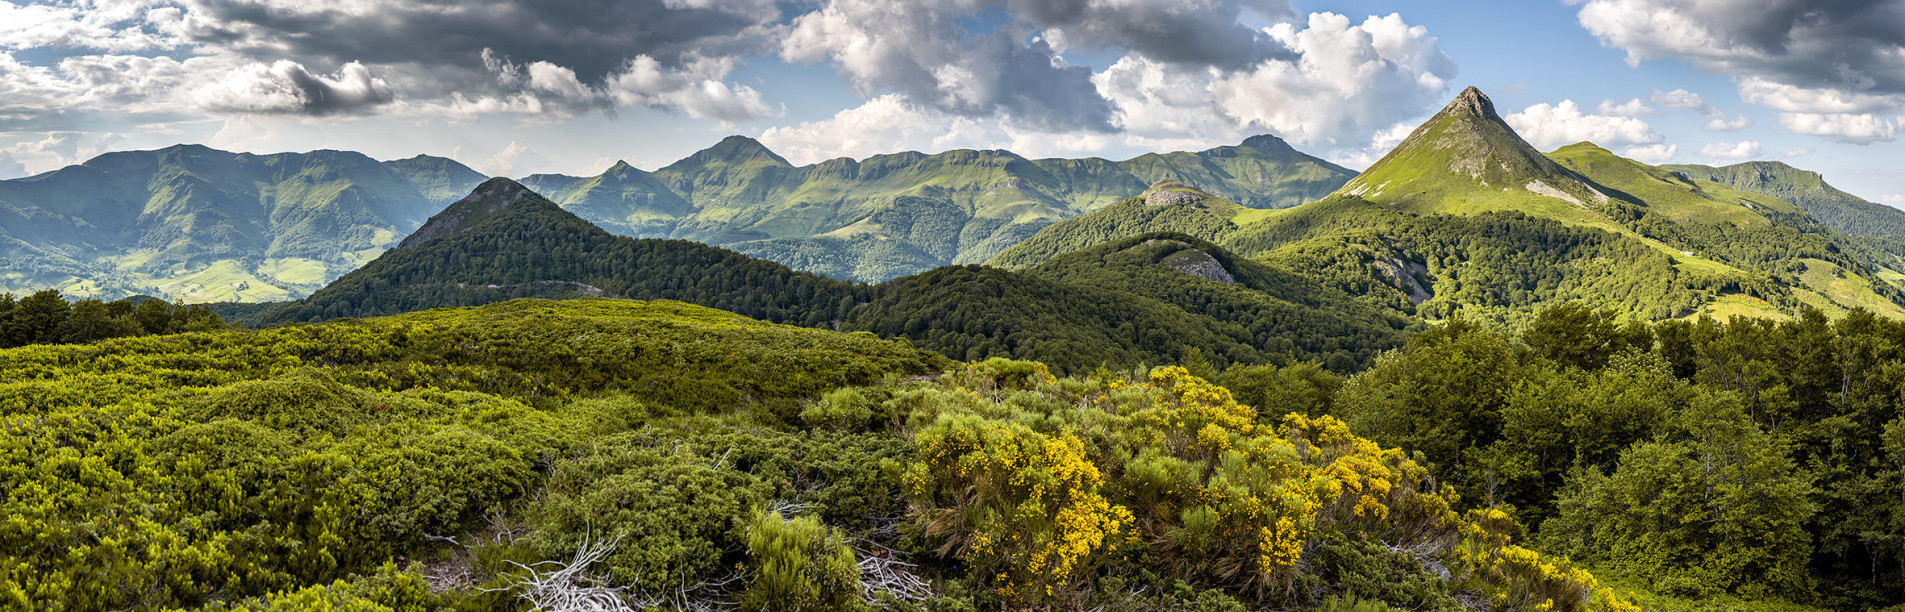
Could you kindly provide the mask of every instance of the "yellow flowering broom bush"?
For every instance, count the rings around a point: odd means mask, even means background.
[[[1586,610],[1614,606],[1586,572],[1509,543],[1501,520],[1456,514],[1452,489],[1438,484],[1415,458],[1354,435],[1342,421],[1327,416],[1266,419],[1222,388],[1177,367],[1156,368],[1137,381],[1102,372],[1090,380],[1055,379],[1035,364],[994,360],[948,373],[935,382],[896,391],[889,407],[914,414],[907,428],[918,458],[903,470],[917,533],[971,565],[1012,606],[1057,605],[1083,597],[1076,589],[1097,573],[1157,572],[1185,583],[1215,587],[1259,602],[1314,603],[1315,549],[1322,540],[1384,543],[1393,550],[1422,551],[1411,563],[1447,567],[1447,591],[1475,590],[1503,609]]]

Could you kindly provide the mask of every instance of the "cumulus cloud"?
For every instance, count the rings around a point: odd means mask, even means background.
[[[1745,77],[1736,81],[1742,100],[1786,112],[1813,113],[1864,113],[1905,107],[1905,94],[1885,94],[1829,88],[1795,86],[1756,77]]]
[[[538,153],[533,148],[512,140],[504,149],[475,165],[476,169],[492,176],[524,176],[541,169],[550,162],[547,158]]]
[[[385,80],[372,76],[368,68],[357,62],[345,64],[333,75],[312,74],[301,64],[288,60],[280,60],[268,66],[254,63],[237,68],[218,81],[195,91],[193,95],[203,107],[217,111],[252,113],[287,113],[322,115],[370,112],[393,101],[396,97]]]
[[[1732,142],[1722,141],[1708,144],[1702,147],[1701,154],[1706,157],[1727,160],[1743,160],[1758,156],[1761,151],[1761,144],[1756,141],[1748,141]]]
[[[1380,142],[1383,132],[1407,133],[1416,117],[1440,104],[1456,68],[1424,28],[1409,25],[1396,15],[1354,22],[1340,15],[1317,13],[1298,23],[1278,23],[1260,32],[1280,49],[1241,69],[1227,69],[1221,61],[1196,66],[1153,47],[1137,46],[1100,72],[1070,67],[1053,53],[1056,46],[1088,44],[1077,28],[1044,30],[1018,49],[1045,54],[1044,66],[1018,73],[973,68],[993,55],[972,50],[996,41],[944,38],[945,17],[956,12],[935,2],[918,4],[833,2],[798,19],[781,52],[793,61],[830,61],[861,90],[875,96],[866,104],[823,121],[767,131],[761,138],[790,158],[815,159],[893,149],[1003,146],[1046,153],[1085,152],[1114,143],[1149,149],[1197,149],[1235,142],[1266,131],[1349,162],[1394,145]],[[1077,3],[1081,10],[1177,11],[1164,3],[1103,3],[1091,0]],[[1012,101],[996,100],[1001,83],[1040,79],[1046,89],[1026,88]],[[988,105],[1008,119],[1001,126],[983,127],[965,119],[984,117]],[[1256,10],[1282,10],[1283,4],[1190,2],[1181,6],[1254,6]],[[1089,92],[1072,91],[1074,75],[1085,77]],[[1071,113],[1064,121],[1041,120],[1041,113]],[[1112,19],[1118,16],[1089,15],[1067,19]],[[1022,17],[1048,24],[1057,16]]]
[[[566,117],[584,108],[612,112],[616,104],[669,109],[728,122],[772,115],[755,90],[719,81],[739,56],[767,49],[782,13],[774,0],[471,0],[348,0],[337,2],[290,0],[117,0],[22,5],[0,2],[0,54],[9,49],[59,48],[59,66],[37,65],[39,92],[66,85],[100,103],[97,90],[132,81],[131,76],[159,76],[118,90],[137,93],[123,104],[208,112],[349,116],[375,112],[432,114],[553,113]],[[34,106],[26,115],[47,116],[52,108],[69,113],[71,105],[8,97],[0,105]],[[519,82],[496,78],[497,62],[512,57]],[[644,68],[664,79],[628,80],[632,68]],[[0,82],[25,80],[0,66]],[[704,65],[726,63],[712,78]],[[52,101],[71,102],[71,96],[52,96]]]
[[[870,95],[884,90],[897,91],[909,99],[949,114],[969,116],[1001,115],[1027,126],[1050,131],[1111,131],[1112,107],[1091,84],[1091,68],[1068,66],[1043,38],[1020,44],[1029,31],[1009,25],[996,32],[970,32],[958,21],[982,5],[967,0],[925,0],[914,2],[891,2],[884,0],[829,0],[821,9],[796,17],[781,44],[781,57],[794,62],[831,61],[860,93]]]
[[[1564,100],[1558,104],[1535,104],[1520,112],[1505,116],[1504,120],[1529,143],[1542,150],[1548,150],[1569,144],[1586,141],[1606,147],[1652,144],[1658,143],[1663,139],[1648,123],[1638,118],[1600,114],[1584,114],[1573,100]]]
[[[1657,90],[1648,98],[1652,103],[1667,108],[1696,110],[1703,113],[1709,113],[1715,111],[1699,94],[1683,89],[1678,89],[1671,91],[1663,91]]]
[[[0,153],[0,180],[16,178],[22,177],[27,175],[26,166],[6,153]]]
[[[1826,114],[1804,113],[1781,113],[1779,123],[1787,129],[1796,133],[1818,136],[1840,142],[1860,145],[1893,140],[1900,121],[1893,118],[1880,117],[1872,114],[1858,114],[1842,113]]]
[[[1218,76],[1210,87],[1219,111],[1239,124],[1267,129],[1298,145],[1354,146],[1363,144],[1372,132],[1417,115],[1441,102],[1456,71],[1453,61],[1443,53],[1424,27],[1407,25],[1400,16],[1370,17],[1358,25],[1343,15],[1316,12],[1308,17],[1306,27],[1286,22],[1268,28],[1270,35],[1297,53],[1293,59],[1265,61],[1251,70]]]
[[[1632,117],[1653,116],[1661,114],[1658,110],[1648,106],[1641,100],[1637,98],[1633,98],[1624,103],[1616,104],[1613,99],[1604,100],[1597,109],[1598,114],[1607,116],[1624,117]]]
[[[1741,115],[1732,120],[1725,119],[1724,115],[1717,115],[1703,126],[1705,130],[1718,132],[1727,131],[1734,131],[1745,128],[1750,126],[1752,122],[1748,117]]]
[[[450,104],[453,113],[463,115],[514,113],[532,115],[550,113],[560,116],[598,109],[612,112],[616,107],[642,107],[680,111],[693,117],[735,123],[777,115],[756,90],[722,81],[735,65],[732,61],[694,57],[682,68],[669,68],[650,56],[638,56],[596,85],[584,83],[574,70],[549,62],[539,61],[520,66],[486,48],[481,56],[502,92],[475,98],[453,96]]]
[[[869,100],[860,106],[844,110],[827,119],[768,129],[759,137],[762,142],[794,163],[811,163],[839,157],[863,158],[871,155],[905,150],[938,151],[961,148],[984,149],[1002,148],[1031,157],[1066,155],[1098,150],[1110,143],[1106,135],[1087,133],[1058,136],[1032,131],[1019,130],[997,122],[949,114],[933,108],[912,105],[901,95],[887,94]]]
[[[1897,122],[1875,115],[1905,113],[1905,2],[1869,0],[1824,3],[1815,0],[1580,0],[1579,23],[1608,46],[1624,50],[1631,66],[1650,59],[1679,59],[1712,73],[1733,77],[1742,100],[1781,111],[1780,123],[1792,131],[1855,144],[1892,140]],[[1747,120],[1725,121],[1718,111],[1704,106],[1711,119],[1708,130],[1722,131],[1744,127]]]
[[[1898,60],[1905,52],[1905,4],[1878,1],[1824,2],[1805,0],[1586,0],[1578,13],[1579,23],[1606,45],[1626,51],[1629,64],[1657,58],[1683,59],[1712,72],[1733,76],[1753,76],[1788,84],[1812,83],[1831,78],[1834,88],[1849,91],[1868,90],[1881,93],[1905,93],[1905,63]]]
[[[1632,146],[1625,149],[1624,153],[1626,157],[1648,164],[1658,164],[1668,162],[1677,152],[1677,145],[1654,144],[1650,145]]]
[[[38,138],[25,138],[5,147],[0,147],[0,179],[13,178],[77,163],[96,155],[118,139],[118,134],[91,135],[72,131],[54,131],[37,134]]]

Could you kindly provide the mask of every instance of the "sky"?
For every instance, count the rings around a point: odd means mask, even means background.
[[[1273,133],[1305,152],[1357,169],[1368,166],[1467,85],[1481,88],[1518,133],[1544,151],[1585,140],[1646,163],[1724,164],[1770,159],[1821,172],[1834,185],[1868,199],[1905,207],[1905,169],[1897,137],[1905,125],[1905,0],[65,0],[0,0],[0,179],[38,174],[107,152],[193,143],[253,153],[346,148],[386,160],[425,154],[452,157],[484,173],[517,177],[544,172],[591,176],[622,160],[651,171],[735,133],[755,137],[796,164],[909,150],[1004,148],[1029,157],[1131,157],[1151,151],[1198,150]]]

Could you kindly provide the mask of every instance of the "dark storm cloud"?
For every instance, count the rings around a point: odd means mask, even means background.
[[[1158,61],[1242,70],[1266,59],[1287,59],[1295,54],[1262,32],[1238,21],[1247,9],[1267,19],[1292,16],[1287,0],[1243,0],[1197,1],[1175,0],[1133,0],[1117,2],[1098,0],[1019,0],[1011,4],[1020,18],[1036,27],[1061,30],[1067,43],[1090,48],[1133,51]]]
[[[1582,24],[1609,45],[1628,51],[1631,59],[1682,58],[1711,70],[1741,77],[1757,77],[1796,87],[1833,89],[1868,94],[1905,94],[1905,0],[1586,0],[1579,16]]]
[[[476,74],[483,73],[482,49],[523,62],[546,61],[572,69],[583,82],[596,82],[620,69],[635,56],[647,55],[673,65],[690,51],[710,52],[710,45],[746,46],[744,31],[774,16],[771,11],[719,10],[706,3],[666,3],[661,0],[456,0],[391,0],[367,11],[350,2],[319,10],[326,3],[223,0],[197,0],[190,5],[194,19],[191,35],[197,42],[245,54],[266,62],[289,57],[311,66],[337,66],[350,61],[389,66],[454,67]]]
[[[950,101],[940,105],[942,109],[965,115],[984,116],[1002,112],[1021,123],[1044,131],[1059,132],[1082,130],[1101,132],[1113,131],[1112,119],[1114,111],[1112,104],[1100,94],[1091,80],[1092,71],[1089,67],[1056,65],[1050,47],[1042,42],[1020,46],[1008,35],[995,34],[976,38],[975,50],[983,54],[978,76],[985,80],[971,85],[977,94],[970,97],[941,97]]]

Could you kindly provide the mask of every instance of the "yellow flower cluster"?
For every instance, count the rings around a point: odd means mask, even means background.
[[[910,466],[904,476],[909,492],[922,497],[936,490],[970,491],[973,496],[960,502],[980,512],[962,554],[969,562],[995,570],[998,594],[1018,605],[1033,605],[1086,577],[1081,570],[1101,556],[1116,550],[1134,519],[1125,507],[1112,504],[1100,493],[1103,472],[1087,457],[1083,442],[1071,434],[1048,436],[1016,423],[946,418],[914,439],[923,461]]]

